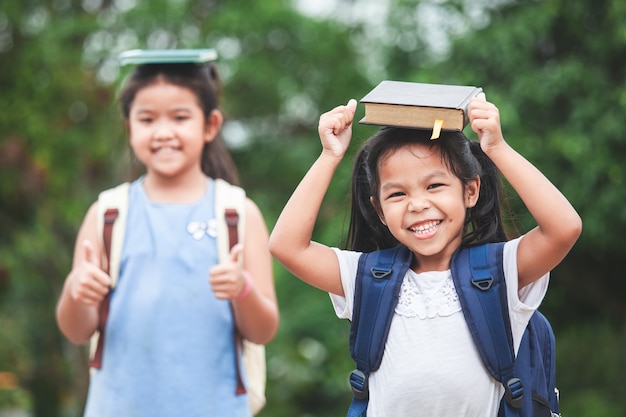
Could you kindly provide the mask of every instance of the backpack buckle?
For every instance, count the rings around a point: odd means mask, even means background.
[[[523,387],[522,381],[518,378],[510,378],[505,385],[505,398],[507,403],[514,408],[518,409],[521,408],[524,402]]]
[[[361,370],[356,369],[351,372],[349,379],[353,394],[354,397],[358,399],[363,399],[368,397],[369,393],[369,389],[368,378]]]
[[[371,268],[371,272],[372,276],[376,279],[382,279],[386,277],[391,274],[392,270],[390,269],[380,269],[375,266]]]
[[[473,286],[477,288],[482,291],[486,291],[490,289],[493,284],[493,277],[489,276],[487,277],[478,279],[472,278],[471,282]]]

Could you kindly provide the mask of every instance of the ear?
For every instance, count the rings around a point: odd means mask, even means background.
[[[206,119],[204,137],[205,142],[212,142],[215,138],[219,132],[222,126],[223,121],[223,117],[222,113],[217,109],[213,109],[209,115]]]
[[[383,214],[375,200],[373,196],[370,196],[370,202],[373,206],[378,215],[379,219],[380,219],[381,223],[387,226],[385,219]]]
[[[476,177],[475,179],[471,180],[466,184],[464,194],[465,204],[466,208],[470,208],[475,206],[479,197],[480,185],[480,178]]]

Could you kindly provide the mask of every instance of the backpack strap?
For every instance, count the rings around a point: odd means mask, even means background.
[[[532,393],[524,397],[524,407],[532,411],[531,417],[548,416],[559,417],[559,398],[556,386],[556,340],[551,326],[548,320],[540,311],[536,310],[529,321],[527,329],[522,338],[516,362],[516,375],[524,381],[531,381],[530,387],[525,387],[527,392]],[[550,415],[546,412],[550,409]]]
[[[124,239],[127,216],[130,184],[126,182],[113,188],[100,192],[98,199],[98,208],[97,223],[98,233],[102,240],[100,245],[105,251],[102,265],[106,266],[102,269],[108,273],[111,278],[111,288],[115,288],[119,275],[119,268]]]
[[[369,399],[369,375],[378,369],[381,363],[392,319],[398,302],[400,289],[404,277],[410,266],[412,259],[412,253],[405,247],[399,247],[370,253],[365,253],[360,256],[356,278],[353,311],[350,334],[350,353],[356,364],[356,368],[350,375],[350,383],[353,393],[353,399],[348,412],[348,417],[356,417],[365,415]]]
[[[239,230],[244,228],[239,228],[240,215],[245,212],[243,209],[234,207],[226,207],[226,205],[238,205],[239,199],[245,199],[245,195],[242,188],[232,186],[221,179],[217,179],[214,183],[216,188],[215,193],[216,218],[222,217],[221,221],[218,219],[218,241],[219,263],[229,260],[229,251],[240,241]],[[247,393],[241,370],[242,366],[239,359],[242,341],[239,333],[235,327],[234,333],[235,359],[236,376],[237,381],[235,393],[239,395]],[[238,259],[242,262],[242,256]]]
[[[102,250],[101,262],[102,268],[111,278],[111,289],[99,305],[99,320],[97,330],[91,340],[90,368],[101,369],[106,322],[108,318],[111,292],[116,286],[119,274],[119,266],[125,231],[129,194],[129,183],[123,183],[115,187],[99,193],[97,211],[97,228]]]
[[[245,201],[246,197],[245,192],[242,188],[232,185],[221,179],[214,179],[215,191],[214,195],[215,203],[215,215],[217,222],[217,240],[219,260],[220,263],[227,261],[229,258],[230,249],[236,244],[243,241],[245,228]],[[239,257],[240,261],[243,262],[243,257]]]
[[[504,242],[494,244],[486,244],[457,251],[453,257],[451,272],[465,318],[477,348],[486,367],[493,378],[501,382],[505,389],[505,407],[519,409],[524,403],[524,388],[521,380],[515,376],[515,359],[508,307],[507,295],[502,262]]]
[[[245,229],[245,210],[246,194],[242,188],[232,185],[221,179],[215,179],[215,214],[217,221],[217,243],[220,263],[229,260],[230,249],[239,242],[243,242]],[[236,394],[248,394],[249,408],[254,416],[266,405],[265,389],[266,383],[265,345],[256,344],[242,338],[235,326],[234,333],[234,344],[236,351],[235,357],[237,378]],[[247,387],[243,380],[242,369],[245,369],[247,380]],[[238,259],[243,262],[243,256]]]
[[[537,309],[530,320],[530,325],[536,335],[542,356],[546,388],[546,393],[552,412],[558,416],[560,411],[559,402],[559,393],[556,384],[556,340],[554,332],[550,323],[546,317],[540,312]]]

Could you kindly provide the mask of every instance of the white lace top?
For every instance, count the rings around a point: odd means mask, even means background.
[[[409,269],[401,287],[398,305],[396,309],[396,313],[408,318],[419,317],[420,319],[433,318],[437,316],[449,316],[461,310],[461,306],[449,271],[435,271],[425,274],[418,274]]]
[[[450,271],[433,271],[417,274],[409,269],[402,284],[399,302],[396,308],[380,369],[370,376],[370,398],[367,417],[450,416],[479,417],[496,416],[504,388],[491,377],[484,367],[466,325]],[[504,250],[504,267],[508,293],[509,308],[516,351],[525,327],[534,310],[538,307],[546,292],[549,278],[548,274],[518,293],[517,282],[516,256],[519,239],[506,243]],[[345,297],[330,294],[337,317],[351,319],[352,313],[354,282],[360,253],[335,249],[340,266]]]

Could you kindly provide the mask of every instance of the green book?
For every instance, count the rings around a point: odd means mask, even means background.
[[[178,49],[146,50],[136,49],[123,52],[119,55],[119,65],[124,66],[130,64],[145,64],[190,63],[206,63],[217,59],[217,52],[213,49]]]

